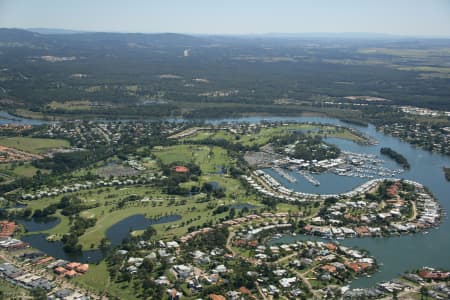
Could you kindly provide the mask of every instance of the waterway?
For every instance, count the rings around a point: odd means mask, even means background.
[[[86,250],[79,253],[66,253],[63,249],[63,243],[59,241],[51,242],[46,240],[47,234],[33,234],[22,237],[21,239],[29,244],[34,248],[39,250],[51,256],[61,259],[85,262],[96,263],[103,259],[108,251],[103,251],[99,249]],[[141,230],[146,229],[149,225],[168,223],[181,219],[181,216],[177,215],[172,215],[166,216],[156,219],[150,219],[141,214],[137,214],[126,218],[118,222],[109,228],[106,232],[106,237],[110,242],[110,249],[118,245],[126,238],[130,236],[130,232],[136,230]],[[30,231],[48,230],[57,225],[57,223],[52,226],[48,226],[44,229],[40,229],[42,225],[34,220],[28,221],[24,224],[21,220],[17,221],[22,224]]]
[[[27,119],[20,117],[14,116],[5,111],[0,111],[0,125],[7,124],[26,125],[37,125],[45,123],[45,121],[38,120],[32,119]]]
[[[375,274],[370,278],[361,278],[352,282],[352,287],[367,287],[372,286],[377,282],[393,279],[403,272],[425,266],[439,267],[450,269],[450,222],[446,216],[440,227],[432,230],[427,235],[419,234],[386,238],[367,238],[347,239],[340,241],[342,244],[367,249],[382,265],[379,272]],[[389,147],[405,156],[411,165],[411,169],[403,173],[399,177],[416,181],[428,187],[446,211],[450,211],[450,183],[445,180],[442,169],[443,166],[450,166],[450,157],[418,149],[396,138],[385,135],[376,131],[375,127],[371,125],[364,127],[345,123],[333,118],[313,117],[248,117],[240,118],[213,120],[207,120],[208,123],[215,124],[226,122],[241,122],[256,123],[263,120],[270,121],[317,122],[338,125],[355,128],[379,141],[379,145],[365,146],[342,140],[327,140],[337,144],[344,150],[355,152],[379,154],[379,148],[384,147]],[[362,183],[365,179],[334,176],[329,176],[325,174],[321,177],[317,177],[321,183],[319,187],[312,186],[303,180],[298,180],[296,189],[313,189],[314,193],[328,193],[332,191],[347,191]],[[55,243],[46,243],[44,236],[40,240],[44,240],[39,249],[57,257],[68,257]],[[84,262],[90,256],[91,261],[95,261],[97,250],[83,251]],[[276,242],[291,242],[297,239],[306,238],[303,236],[284,236]],[[386,157],[387,166],[398,167],[395,163]],[[125,231],[129,231],[129,224],[121,224]],[[29,243],[32,236],[26,236]]]
[[[380,271],[369,278],[363,277],[352,282],[351,287],[356,288],[369,287],[373,286],[378,282],[392,279],[404,272],[426,266],[438,267],[450,269],[450,223],[448,217],[444,217],[440,227],[432,230],[427,234],[417,234],[398,237],[380,238],[364,238],[346,239],[339,241],[343,245],[362,248],[368,250],[381,264]],[[379,154],[380,147],[389,147],[405,156],[408,160],[411,166],[410,170],[404,172],[398,177],[416,181],[428,187],[446,211],[450,211],[450,183],[446,181],[442,170],[442,166],[450,166],[450,157],[416,148],[396,138],[388,136],[376,131],[373,125],[365,127],[344,123],[336,119],[315,117],[283,118],[276,117],[272,118],[252,118],[230,119],[226,121],[237,122],[242,121],[252,123],[262,120],[275,121],[289,121],[327,123],[355,128],[379,141],[378,145],[363,146],[352,142],[335,139],[330,140],[344,150],[363,153]],[[359,178],[332,176],[328,177],[329,174],[323,174],[324,179],[317,177],[321,182],[321,186],[316,187],[300,180],[293,184],[296,190],[313,191],[317,193],[328,193],[334,191],[348,191],[367,180]],[[295,237],[285,236],[275,241],[278,243],[287,243],[306,238],[299,235]],[[388,158],[382,158],[387,161],[386,166],[396,168],[400,167]],[[281,182],[289,187],[289,182],[278,177]]]

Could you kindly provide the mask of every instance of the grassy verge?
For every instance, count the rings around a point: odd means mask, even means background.
[[[71,145],[68,141],[60,139],[33,138],[29,137],[4,137],[0,139],[0,145],[17,149],[27,152],[38,154],[43,153],[51,149],[63,147],[68,147]]]

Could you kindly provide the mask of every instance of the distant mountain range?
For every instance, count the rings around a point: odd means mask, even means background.
[[[299,38],[328,38],[332,39],[336,38],[351,39],[406,39],[427,38],[446,39],[450,37],[413,36],[367,32],[314,32],[294,33],[272,32],[273,33],[251,34],[190,34],[176,33],[180,36],[213,37],[211,36],[242,37],[279,38],[284,38],[288,39]],[[69,35],[88,34],[101,33],[97,31],[92,31],[76,30],[53,28],[28,28],[26,29],[9,29],[12,30],[20,30],[32,32],[44,35]],[[100,32],[103,34],[107,34],[111,35],[115,34],[128,35],[128,34],[135,35],[148,35],[153,36],[167,34],[176,34],[174,33],[141,33],[137,32],[135,33],[131,32],[127,33],[113,32]]]
[[[69,30],[51,29],[37,29],[29,30],[10,28],[0,28],[0,42],[32,43],[42,45],[46,44],[56,46],[68,46],[74,43],[88,43],[92,46],[107,47],[112,46],[116,47],[125,46],[129,46],[134,43],[136,47],[143,46],[149,46],[162,47],[166,46],[175,47],[189,47],[193,45],[200,45],[205,42],[203,38],[188,35],[172,33],[157,33],[153,34],[133,33],[92,32],[78,32]]]
[[[85,33],[89,31],[71,30],[66,29],[48,28],[28,28],[25,30],[41,34],[65,34],[74,34]]]

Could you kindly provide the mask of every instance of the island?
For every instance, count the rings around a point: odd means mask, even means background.
[[[450,181],[450,168],[444,167],[443,168],[444,174],[447,181]]]
[[[405,169],[410,169],[410,165],[406,158],[402,155],[394,150],[388,147],[383,147],[380,149],[380,153],[384,155],[388,156],[398,163],[399,164]]]

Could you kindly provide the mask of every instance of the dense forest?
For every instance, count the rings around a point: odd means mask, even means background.
[[[128,34],[106,33],[42,34],[17,29],[0,29],[0,106],[13,112],[19,108],[32,112],[48,115],[98,116],[119,117],[123,115],[141,117],[183,116],[192,118],[231,115],[241,113],[269,113],[275,111],[279,114],[296,113],[313,110],[335,103],[366,105],[385,103],[390,104],[404,104],[450,110],[449,95],[450,74],[449,57],[450,41],[445,39],[411,40],[295,37],[287,38],[264,36],[258,37],[192,36],[176,34]],[[377,97],[375,103],[366,100],[366,96]],[[365,96],[349,100],[346,96]]]

